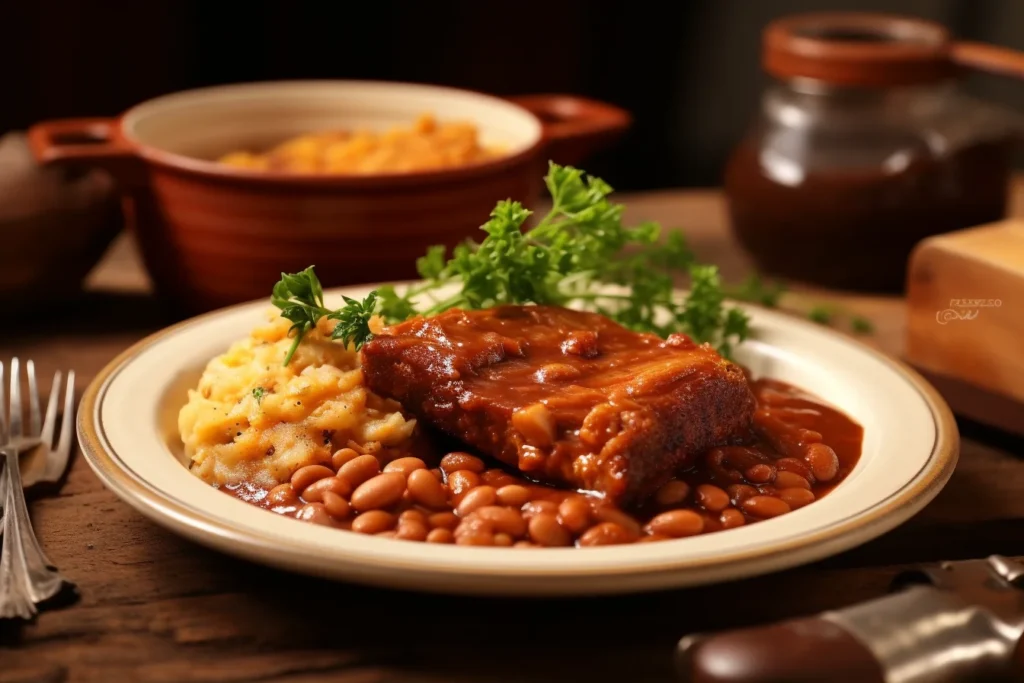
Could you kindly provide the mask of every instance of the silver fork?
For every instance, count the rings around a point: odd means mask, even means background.
[[[55,375],[45,418],[40,422],[39,397],[33,362],[29,360],[27,370],[29,386],[29,430],[26,436],[22,423],[22,402],[19,359],[11,360],[9,421],[4,417],[3,366],[0,362],[0,448],[6,464],[1,492],[4,506],[3,529],[3,546],[0,552],[0,618],[31,618],[37,611],[35,605],[55,595],[67,581],[54,568],[41,549],[33,531],[24,496],[18,456],[19,452],[41,445],[46,449],[46,465],[43,474],[34,480],[58,480],[70,455],[74,400],[74,372],[68,374],[60,439],[56,447],[52,446],[56,427],[57,397],[60,391],[60,372]]]

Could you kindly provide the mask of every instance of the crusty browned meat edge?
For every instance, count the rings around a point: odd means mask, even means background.
[[[664,380],[665,393],[653,392],[636,404],[613,386],[603,388],[618,398],[604,400],[589,413],[587,425],[605,427],[609,434],[598,446],[587,448],[579,436],[582,420],[553,408],[558,425],[558,438],[543,448],[534,448],[512,424],[512,410],[474,394],[473,385],[504,362],[530,363],[530,352],[517,357],[514,344],[499,342],[467,354],[450,341],[444,329],[447,323],[473,321],[472,316],[494,315],[487,311],[450,311],[428,320],[416,318],[388,329],[363,346],[362,361],[367,384],[375,393],[396,399],[419,419],[483,452],[517,468],[535,479],[603,493],[608,499],[624,504],[642,500],[707,448],[737,442],[748,436],[755,403],[742,368],[721,358],[708,347],[696,347],[682,336],[665,342],[665,377],[658,377],[659,362],[645,365],[655,384]],[[581,330],[597,327],[606,333],[635,335],[597,314],[530,306],[535,318],[547,309],[576,322]],[[669,376],[681,353],[691,352],[698,361],[693,372]],[[566,388],[553,384],[546,402],[555,407],[565,398]],[[519,388],[509,385],[507,395],[514,396]],[[522,336],[529,339],[531,328],[525,327]]]

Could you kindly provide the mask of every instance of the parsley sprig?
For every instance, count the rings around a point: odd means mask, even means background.
[[[315,327],[322,317],[338,321],[331,335],[331,339],[340,340],[347,346],[352,343],[357,349],[372,337],[368,323],[373,314],[376,304],[376,292],[372,292],[361,302],[346,296],[342,298],[346,305],[339,310],[330,310],[324,306],[322,286],[314,271],[314,267],[310,266],[298,273],[290,274],[282,273],[281,279],[273,288],[271,303],[281,310],[281,316],[293,322],[289,332],[294,338],[284,361],[285,366],[290,362],[306,333]]]
[[[392,286],[382,286],[360,302],[346,297],[344,307],[334,311],[324,308],[321,285],[311,267],[297,274],[283,274],[271,300],[291,322],[295,339],[284,363],[289,362],[302,338],[324,316],[339,321],[331,337],[359,347],[372,337],[369,320],[377,314],[390,324],[415,315],[432,316],[452,308],[481,309],[503,304],[571,305],[604,314],[631,329],[660,334],[685,333],[699,342],[710,342],[726,355],[749,334],[747,314],[725,304],[725,294],[716,266],[698,264],[680,231],[671,231],[660,241],[661,227],[652,221],[630,227],[623,224],[624,206],[610,201],[611,186],[572,167],[551,164],[544,181],[552,198],[552,208],[530,227],[531,212],[514,200],[500,201],[481,228],[486,236],[479,242],[466,242],[455,247],[449,257],[443,245],[430,248],[416,263],[423,282],[398,291]],[[679,275],[690,279],[690,292],[681,298],[674,290]]]

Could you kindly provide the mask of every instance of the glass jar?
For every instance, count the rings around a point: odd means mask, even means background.
[[[1008,114],[961,93],[948,36],[942,27],[923,21],[876,15],[823,14],[789,18],[768,26],[765,33],[764,67],[775,80],[764,90],[758,119],[726,164],[725,188],[734,232],[764,273],[837,288],[889,291],[903,289],[907,259],[915,244],[926,236],[999,220],[1006,212],[1010,159],[1017,126]]]

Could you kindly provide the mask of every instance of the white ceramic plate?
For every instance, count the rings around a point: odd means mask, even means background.
[[[127,502],[159,524],[200,543],[265,564],[338,579],[427,591],[501,595],[553,595],[617,593],[711,583],[778,570],[823,558],[870,540],[906,521],[935,496],[951,475],[958,454],[958,433],[950,410],[934,390],[910,369],[842,335],[780,313],[749,307],[755,337],[741,345],[736,356],[759,376],[775,378],[805,388],[846,412],[864,426],[863,454],[855,470],[829,496],[784,516],[735,529],[679,540],[621,546],[524,550],[436,545],[370,537],[303,522],[270,513],[211,488],[186,470],[176,427],[177,413],[206,363],[257,324],[268,305],[265,301],[230,308],[187,321],[151,336],[123,353],[102,371],[84,395],[78,421],[79,438],[89,464],[105,484]],[[329,291],[328,306],[343,294],[362,298],[370,287]]]

